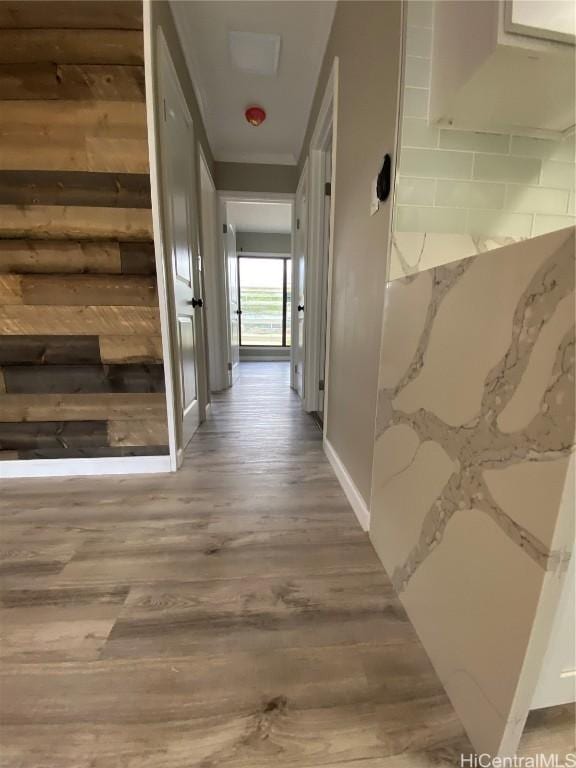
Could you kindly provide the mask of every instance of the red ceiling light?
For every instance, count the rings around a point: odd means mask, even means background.
[[[258,106],[249,106],[245,111],[245,117],[248,123],[256,127],[262,124],[266,118],[266,113],[264,109]]]

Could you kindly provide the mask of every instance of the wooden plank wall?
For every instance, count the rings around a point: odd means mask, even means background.
[[[144,87],[142,5],[140,0],[61,2],[47,0],[4,1],[0,3],[0,458],[52,458],[163,454],[168,452],[164,384],[152,229]]]

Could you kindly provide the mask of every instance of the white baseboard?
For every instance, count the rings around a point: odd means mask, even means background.
[[[171,464],[169,455],[157,456],[61,459],[8,460],[0,462],[0,478],[17,478],[87,476],[116,475],[167,473],[171,472]]]
[[[335,450],[328,440],[324,438],[323,445],[324,451],[349,502],[357,518],[360,525],[364,531],[369,531],[370,525],[370,512],[362,496]]]

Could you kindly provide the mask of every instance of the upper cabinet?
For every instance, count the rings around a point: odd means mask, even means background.
[[[443,0],[435,5],[430,101],[430,122],[463,129],[522,133],[535,136],[559,137],[574,128],[575,100],[575,26],[576,5],[570,0]]]

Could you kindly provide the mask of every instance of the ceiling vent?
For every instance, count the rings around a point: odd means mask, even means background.
[[[265,76],[276,76],[278,68],[281,40],[280,35],[248,32],[228,31],[228,38],[229,49],[231,62],[234,68],[242,72]]]

